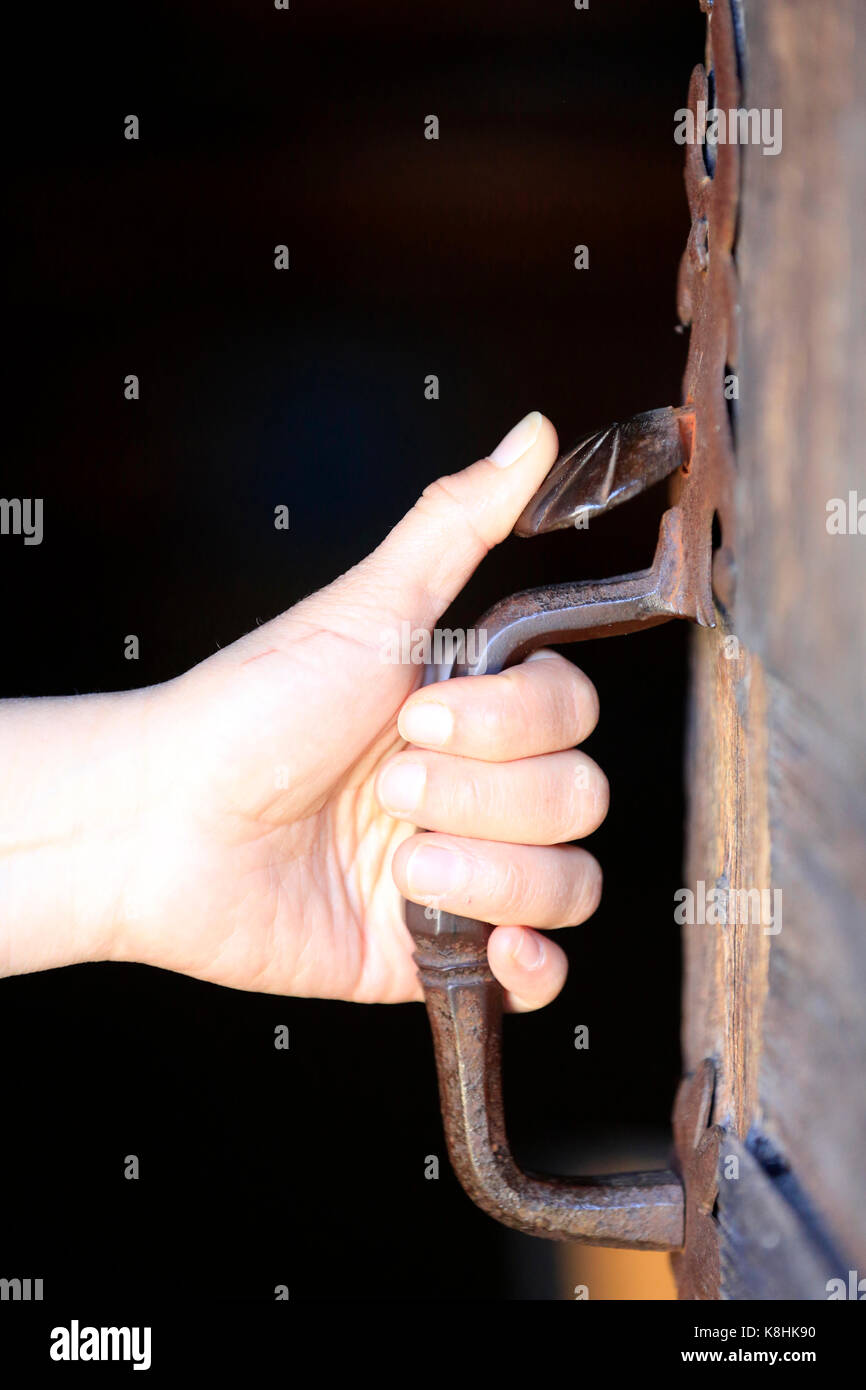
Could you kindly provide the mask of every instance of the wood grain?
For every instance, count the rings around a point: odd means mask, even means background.
[[[781,1297],[826,1297],[820,1272],[839,1263],[866,1269],[866,1208],[861,1195],[866,1143],[866,763],[862,725],[866,708],[866,535],[828,533],[827,504],[832,498],[866,497],[866,282],[860,250],[866,183],[866,6],[851,0],[816,7],[810,0],[746,0],[745,105],[783,111],[783,151],[768,157],[756,145],[743,149],[743,196],[737,254],[741,293],[736,505],[736,593],[715,631],[694,633],[688,774],[691,799],[686,882],[782,890],[783,920],[777,935],[753,926],[685,927],[684,1052],[690,1070],[708,1055],[718,1063],[714,1114],[756,1172],[751,1188],[721,1183],[722,1297]],[[747,1238],[763,1200],[804,1253],[797,1272]],[[725,643],[733,635],[740,641],[739,659],[728,660]]]

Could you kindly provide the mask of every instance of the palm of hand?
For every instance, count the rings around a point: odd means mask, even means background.
[[[305,624],[301,605],[157,692],[169,717],[154,720],[170,734],[157,738],[161,814],[150,832],[159,842],[147,859],[162,866],[158,878],[140,886],[138,919],[146,921],[147,956],[164,966],[235,988],[364,1002],[399,1002],[422,997],[399,895],[390,872],[391,857],[413,827],[384,813],[374,794],[379,767],[403,745],[395,724],[401,704],[420,680],[420,668],[384,663],[373,632],[365,642],[349,634],[364,630],[362,614],[342,613],[334,630]]]

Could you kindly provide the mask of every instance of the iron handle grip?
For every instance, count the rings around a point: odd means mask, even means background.
[[[407,903],[406,920],[413,939],[433,1037],[441,1105],[450,1160],[464,1189],[481,1208],[505,1224],[528,1233],[553,1239],[653,1250],[676,1250],[684,1240],[684,1203],[681,1182],[671,1170],[572,1179],[544,1176],[519,1169],[509,1149],[504,1120],[501,1078],[502,990],[488,967],[487,942],[492,928],[486,923],[448,913],[436,907]],[[513,597],[496,606],[478,624],[487,634],[486,646],[473,666],[457,664],[453,676],[498,672],[543,644],[630,631],[667,620],[676,614],[665,597],[658,564],[649,570],[599,583],[564,585]]]

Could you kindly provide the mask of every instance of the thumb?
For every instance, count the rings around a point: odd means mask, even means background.
[[[343,583],[368,597],[372,588],[381,604],[392,616],[431,627],[454,599],[489,550],[507,537],[518,517],[551,468],[559,448],[555,428],[540,412],[531,412],[510,430],[489,456],[452,475],[442,477],[428,486],[417,502],[374,551],[345,577]]]

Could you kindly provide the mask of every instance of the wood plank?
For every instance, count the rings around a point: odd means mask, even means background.
[[[724,1297],[827,1297],[822,1276],[836,1263],[866,1268],[866,1207],[861,1198],[866,1142],[866,763],[862,722],[866,704],[866,536],[828,532],[828,502],[866,494],[866,276],[858,243],[866,218],[866,93],[861,77],[866,61],[866,7],[854,0],[818,7],[808,0],[745,0],[747,59],[745,105],[783,111],[783,151],[768,157],[756,145],[743,149],[743,202],[737,254],[742,306],[737,430],[736,595],[715,632],[694,633],[688,772],[691,801],[686,882],[782,891],[782,930],[738,925],[685,927],[684,1043],[687,1068],[709,1055],[718,1064],[714,1115],[755,1180],[747,1188],[722,1181],[718,1204]],[[783,1250],[801,1244],[801,1258],[779,1258],[756,1235],[764,1222],[784,1233]],[[738,660],[727,660],[725,642],[739,639]]]

